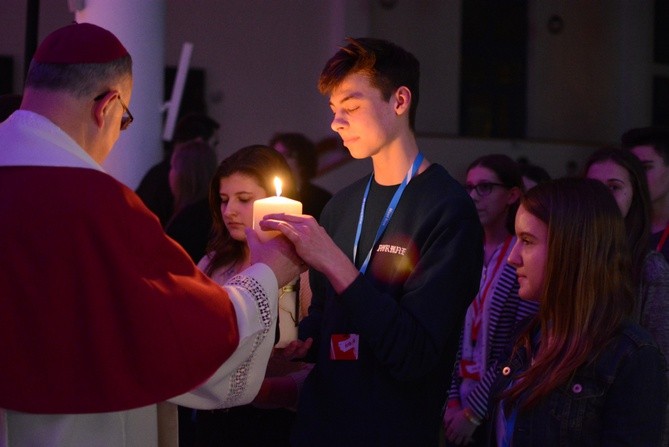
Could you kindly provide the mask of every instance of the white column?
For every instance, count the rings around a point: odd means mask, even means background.
[[[75,12],[76,21],[96,24],[113,32],[128,50],[133,58],[133,93],[129,107],[135,119],[131,126],[122,133],[114,148],[104,164],[104,168],[113,176],[131,188],[135,190],[146,171],[162,158],[162,140],[161,142],[163,92],[165,57],[165,24],[166,4],[165,0],[85,0],[83,9]]]

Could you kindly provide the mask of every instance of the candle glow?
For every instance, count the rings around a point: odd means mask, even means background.
[[[282,190],[282,182],[279,177],[275,177],[274,179],[274,183],[277,197],[281,196]]]

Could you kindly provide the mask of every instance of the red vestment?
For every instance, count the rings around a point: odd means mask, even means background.
[[[87,413],[116,411],[149,405],[188,391],[203,383],[235,350],[239,339],[234,308],[225,291],[200,272],[181,248],[164,234],[158,220],[132,191],[108,175],[92,169],[70,167],[0,166],[0,352],[0,407],[30,413]]]

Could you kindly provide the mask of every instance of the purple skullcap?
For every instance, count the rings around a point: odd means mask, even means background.
[[[37,48],[33,58],[37,62],[41,63],[60,64],[97,63],[106,63],[127,56],[128,52],[116,36],[106,29],[90,23],[74,23],[56,30],[48,35]]]

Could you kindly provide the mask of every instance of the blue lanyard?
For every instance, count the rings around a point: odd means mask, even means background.
[[[518,410],[515,404],[509,417],[505,417],[505,428],[504,437],[502,441],[502,447],[511,447],[513,438],[513,434],[515,427],[516,419],[518,414]]]
[[[386,229],[391,218],[404,190],[410,181],[416,174],[423,160],[423,154],[419,152],[407,174],[402,182],[394,194],[388,206],[377,232],[373,243],[363,263],[359,269],[361,273],[365,273],[369,263],[373,249]],[[357,258],[357,253],[360,240],[364,216],[365,207],[374,173],[372,173],[366,187],[363,198],[360,213],[353,249],[353,255],[354,263]]]

